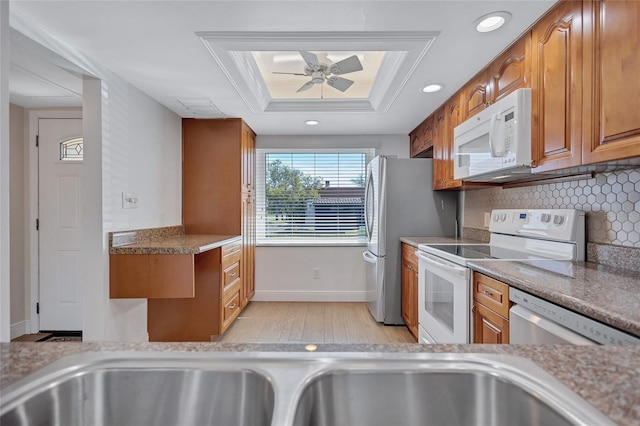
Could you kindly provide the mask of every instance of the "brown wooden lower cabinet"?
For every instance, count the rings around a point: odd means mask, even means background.
[[[415,254],[415,248],[408,244],[402,243],[402,250],[401,288],[402,294],[402,317],[408,329],[418,342],[418,260]]]
[[[509,311],[511,304],[509,297],[509,288],[506,284],[480,273],[474,272],[473,277],[473,343],[509,344]]]
[[[480,304],[475,303],[473,308],[474,322],[474,343],[506,344],[509,343],[509,320],[499,315]]]
[[[228,328],[241,311],[242,272],[240,243],[232,243],[225,246],[194,255],[195,287],[195,297],[176,299],[148,299],[148,332],[150,341],[217,341],[222,333]]]

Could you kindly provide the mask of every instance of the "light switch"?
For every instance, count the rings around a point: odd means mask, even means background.
[[[122,208],[125,209],[136,209],[138,205],[138,198],[137,193],[131,192],[123,192],[122,195]]]

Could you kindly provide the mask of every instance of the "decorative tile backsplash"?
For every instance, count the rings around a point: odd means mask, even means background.
[[[586,212],[587,241],[590,242],[640,248],[640,168],[597,174],[594,178],[575,181],[544,184],[533,186],[505,189],[499,187],[486,189],[465,191],[464,227],[484,229],[484,212],[488,212],[495,208],[576,208]]]

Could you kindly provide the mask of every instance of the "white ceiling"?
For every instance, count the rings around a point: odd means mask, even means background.
[[[407,134],[554,4],[555,0],[471,1],[347,1],[337,0],[311,1],[114,1],[21,1],[11,1],[11,12],[74,47],[120,76],[182,117],[194,116],[184,103],[209,104],[210,109],[229,117],[243,117],[259,135]],[[314,100],[311,107],[275,104],[255,94],[247,68],[239,67],[241,53],[261,50],[310,50],[314,51],[367,50],[392,50],[406,54],[397,54],[395,66],[386,91],[376,99],[369,97],[370,107],[343,106],[336,99]],[[47,86],[49,101],[57,95],[62,101],[79,95],[77,84],[67,75],[78,75],[35,64],[23,50],[16,55],[12,36],[12,101],[32,108],[36,86]],[[478,34],[474,28],[474,20],[492,11],[509,11],[513,17],[506,26],[493,33]],[[431,82],[445,83],[445,90],[434,94],[424,94],[419,89]],[[308,119],[320,120],[320,125],[311,128],[303,124]],[[431,43],[426,41],[415,34],[436,36]],[[236,45],[221,42],[229,34]],[[20,98],[19,90],[27,91],[29,96]]]

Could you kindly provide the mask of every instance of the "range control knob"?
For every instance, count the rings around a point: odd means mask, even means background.
[[[506,213],[501,213],[500,216],[500,221],[504,222],[505,221],[507,216]]]
[[[541,222],[546,223],[550,222],[551,216],[551,215],[547,213],[543,213],[541,216]]]
[[[493,220],[494,222],[498,222],[499,220],[499,216],[497,213],[493,215]]]
[[[553,219],[553,223],[556,225],[560,225],[564,223],[564,216],[556,215],[554,215]]]

